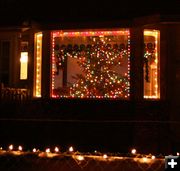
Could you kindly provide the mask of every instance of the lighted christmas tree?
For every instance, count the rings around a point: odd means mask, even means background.
[[[86,48],[79,53],[78,58],[78,64],[82,69],[82,74],[78,74],[72,77],[77,81],[70,87],[70,97],[83,97],[87,98],[91,97],[100,98],[127,98],[129,93],[129,85],[128,74],[126,73],[123,75],[116,72],[114,68],[117,66],[121,66],[124,57],[127,57],[127,51],[119,48],[118,44],[113,44],[110,42],[108,37],[100,37],[92,37],[92,44],[87,46]]]

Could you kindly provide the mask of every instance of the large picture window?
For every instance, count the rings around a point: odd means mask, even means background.
[[[51,79],[51,97],[56,98],[64,97],[75,98],[117,98],[128,99],[129,95],[130,83],[130,38],[129,29],[118,29],[120,30],[96,31],[72,31],[74,32],[54,31],[52,33],[52,49],[51,56],[52,54]]]
[[[159,31],[155,30],[144,30],[144,68],[143,66],[144,72],[143,71],[144,81],[144,98],[159,99],[160,97],[160,48],[160,35]]]

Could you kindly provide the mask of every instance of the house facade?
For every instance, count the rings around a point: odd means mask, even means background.
[[[160,99],[165,98],[161,87],[164,83],[161,79],[160,64],[160,29],[156,26],[141,29],[141,34],[136,32],[141,26],[136,27],[131,24],[117,24],[113,27],[101,23],[101,25],[96,23],[94,28],[87,27],[79,25],[78,29],[71,26],[46,26],[42,27],[34,26],[30,26],[26,28],[21,28],[11,31],[1,31],[1,83],[7,87],[26,88],[30,90],[32,98],[90,98],[115,98],[128,100],[136,98],[143,99]],[[137,78],[140,82],[137,83],[136,76],[141,75],[134,72],[138,68],[141,72],[142,78]],[[143,58],[137,59],[136,53],[143,53]],[[96,55],[98,58],[95,62]],[[141,46],[137,46],[139,42]]]
[[[180,41],[179,36],[180,18],[177,16],[164,16],[156,15],[137,18],[132,21],[125,22],[117,21],[102,23],[71,24],[71,25],[61,23],[36,25],[32,24],[28,26],[8,31],[2,29],[0,33],[0,64],[1,92],[5,94],[2,98],[8,96],[4,91],[10,88],[9,92],[16,91],[15,99],[19,97],[16,90],[19,89],[20,98],[28,97],[28,99],[37,100],[51,100],[61,102],[66,105],[70,103],[75,109],[79,118],[86,120],[82,113],[87,112],[89,117],[94,112],[90,119],[129,121],[131,122],[130,134],[133,144],[138,147],[144,147],[148,152],[148,148],[154,151],[166,151],[177,150],[180,145],[179,105],[180,90],[180,53],[179,49]],[[107,105],[100,112],[90,108],[95,108],[100,104]],[[86,102],[86,106],[82,112],[80,106]],[[67,109],[61,109],[65,112],[71,112]],[[104,114],[108,111],[110,116]],[[56,112],[61,111],[59,107]],[[21,96],[23,92],[25,96]]]

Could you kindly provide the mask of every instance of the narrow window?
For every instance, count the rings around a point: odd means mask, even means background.
[[[157,99],[161,98],[160,97],[160,35],[159,31],[155,30],[144,30],[144,53],[143,64],[144,62],[143,68],[144,86],[144,98]]]
[[[28,52],[21,52],[20,63],[20,79],[22,80],[26,80],[28,75]]]
[[[20,60],[20,80],[26,80],[28,77],[28,42],[26,41],[22,41],[21,44]]]

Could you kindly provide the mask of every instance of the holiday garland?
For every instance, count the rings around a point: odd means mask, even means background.
[[[54,48],[55,52],[56,60],[56,65],[59,69],[64,67],[65,61],[65,60],[67,57],[78,58],[78,59],[82,57],[83,56],[88,55],[93,49],[92,44],[86,44],[88,45],[83,44],[77,45],[79,44],[72,44],[64,45],[66,44],[59,45],[61,44],[56,44]],[[107,44],[106,47],[110,50],[115,52],[119,51],[119,54],[125,53],[127,53],[127,45],[126,45],[123,43],[119,44],[115,43],[116,44]],[[127,54],[123,54],[125,55]]]

